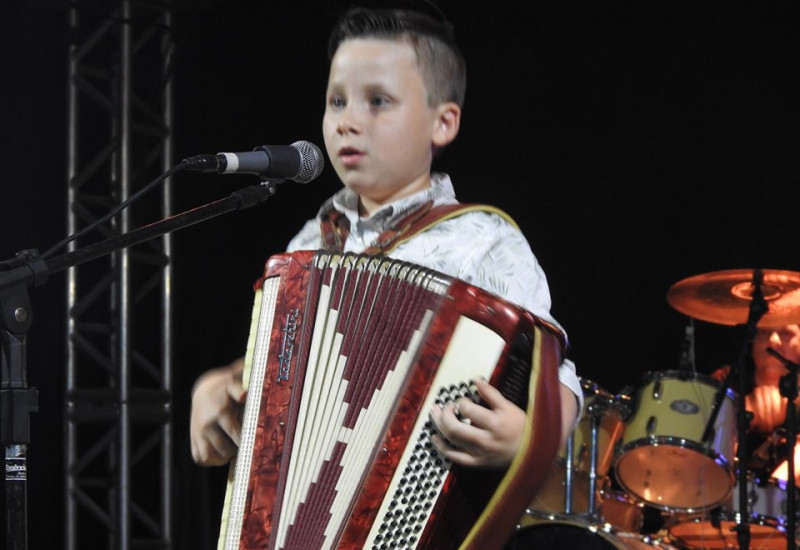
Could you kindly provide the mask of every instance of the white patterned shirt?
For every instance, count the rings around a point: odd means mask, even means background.
[[[538,317],[553,324],[566,333],[550,314],[551,299],[545,274],[522,233],[500,215],[476,210],[439,222],[431,228],[400,244],[390,252],[390,257],[429,268],[459,279],[493,293],[526,309]],[[431,187],[384,206],[367,218],[360,218],[358,211],[358,196],[346,187],[335,194],[323,204],[316,218],[308,221],[287,247],[288,252],[319,249],[322,245],[320,222],[324,214],[333,208],[345,215],[350,223],[350,230],[344,245],[344,252],[361,252],[371,245],[384,230],[415,208],[429,201],[433,201],[433,206],[458,203],[450,178],[444,173],[432,173]],[[578,404],[579,418],[583,403],[583,393],[574,363],[566,358],[559,367],[559,380],[575,394]]]

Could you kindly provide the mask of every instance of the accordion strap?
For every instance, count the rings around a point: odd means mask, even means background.
[[[553,429],[552,418],[560,418],[560,393],[557,372],[561,357],[558,346],[543,345],[548,332],[541,327],[534,327],[535,334],[528,391],[525,428],[520,448],[489,502],[458,550],[499,550],[511,538],[522,515],[536,493],[541,487],[558,452],[560,429]]]
[[[502,217],[517,229],[518,227],[514,220],[506,213],[495,207],[482,204],[451,204],[435,206],[429,201],[411,212],[378,236],[372,245],[362,252],[366,254],[387,254],[403,243],[443,221],[448,220],[469,212],[481,211],[493,213]],[[343,251],[349,229],[346,216],[335,210],[331,210],[321,221],[322,236],[325,248],[330,250]]]
[[[469,212],[481,211],[494,213],[504,218],[516,228],[519,228],[512,218],[501,210],[492,206],[481,204],[449,204],[431,207],[425,212],[410,219],[401,221],[402,225],[398,224],[397,228],[393,228],[384,232],[367,252],[372,253],[380,252],[385,254],[420,233],[426,231],[440,222],[451,219]]]

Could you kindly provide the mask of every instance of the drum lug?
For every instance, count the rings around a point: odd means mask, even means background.
[[[652,396],[653,394],[653,399],[657,401],[660,400],[662,392],[662,386],[661,381],[662,380],[658,379],[654,382]]]
[[[651,416],[648,420],[646,427],[646,431],[648,436],[652,435],[655,431],[657,422],[657,420],[655,416]]]

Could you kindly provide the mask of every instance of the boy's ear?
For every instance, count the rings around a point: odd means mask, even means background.
[[[433,133],[433,145],[438,148],[443,147],[451,143],[456,137],[459,131],[460,125],[461,109],[456,103],[448,102],[439,106],[437,110],[437,116]]]

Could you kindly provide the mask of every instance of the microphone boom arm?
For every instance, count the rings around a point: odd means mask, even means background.
[[[28,387],[26,372],[26,335],[32,322],[32,313],[27,286],[44,284],[49,275],[165,234],[229,212],[248,208],[263,202],[276,193],[277,182],[262,178],[262,183],[238,190],[227,197],[120,235],[73,251],[46,261],[34,250],[21,251],[10,265],[19,266],[0,272],[0,440],[5,449],[6,540],[8,550],[26,550],[28,541],[27,524],[27,447],[30,440],[29,414],[38,410],[38,393],[35,387]]]
[[[127,233],[89,245],[46,261],[39,259],[37,263],[19,267],[0,273],[0,291],[18,284],[40,284],[49,275],[103,256],[121,249],[147,241],[169,233],[233,211],[243,210],[263,202],[276,193],[276,185],[274,181],[266,180],[262,184],[250,186],[236,191],[227,197],[142,227],[133,230]]]

